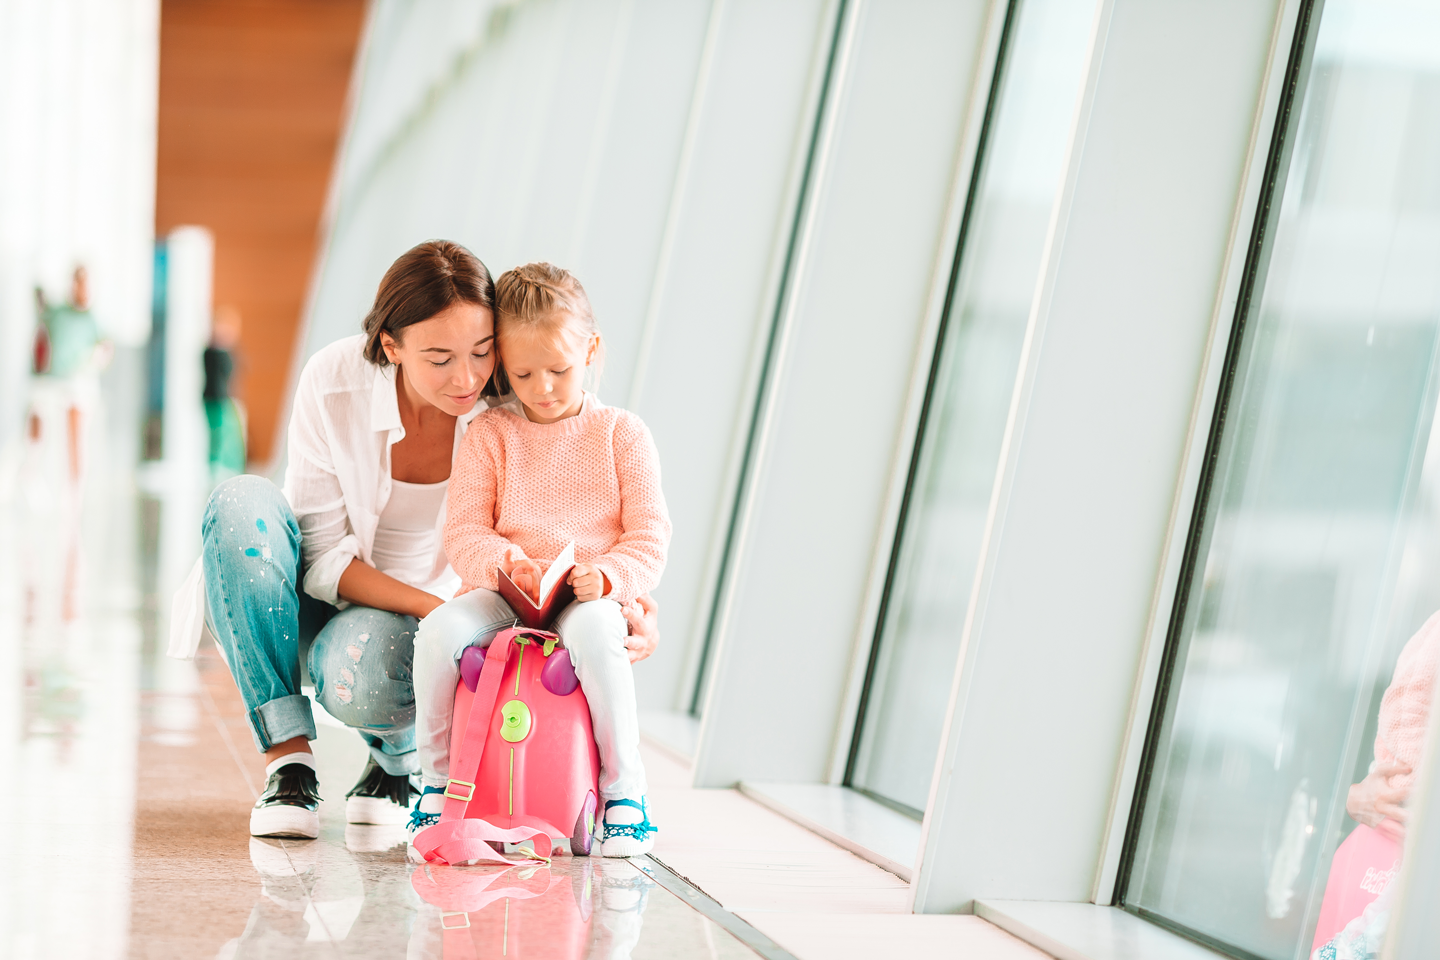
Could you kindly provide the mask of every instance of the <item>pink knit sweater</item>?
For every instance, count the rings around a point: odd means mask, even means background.
[[[1422,756],[1429,724],[1432,697],[1440,664],[1440,612],[1434,613],[1407,643],[1399,655],[1391,683],[1384,693],[1378,713],[1378,726],[1374,752],[1376,761],[1400,760],[1412,767],[1412,773],[1393,776],[1386,781],[1391,787],[1407,789],[1413,785]]]
[[[606,597],[625,605],[656,587],[664,567],[672,528],[661,490],[658,454],[648,429],[636,415],[622,409],[604,406],[587,393],[581,413],[550,425],[529,422],[517,400],[481,413],[468,428],[450,478],[444,539],[449,560],[463,582],[460,594],[478,588],[497,589],[497,570],[506,551],[537,560],[543,569],[574,539],[576,562],[599,566],[612,586]]]

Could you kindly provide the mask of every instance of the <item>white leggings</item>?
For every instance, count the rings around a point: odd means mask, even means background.
[[[639,728],[632,670],[625,644],[629,628],[618,604],[609,600],[573,603],[561,612],[550,629],[561,636],[588,702],[601,762],[600,799],[640,799],[646,793],[646,778],[639,750]],[[487,647],[497,633],[516,624],[512,610],[498,593],[478,588],[443,604],[421,621],[414,644],[413,681],[416,703],[416,734],[419,765],[425,786],[445,787],[449,774],[449,741],[455,689],[459,679],[458,658],[469,645]]]

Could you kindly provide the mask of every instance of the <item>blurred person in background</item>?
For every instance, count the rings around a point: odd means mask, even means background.
[[[209,431],[209,457],[210,481],[212,486],[244,473],[247,459],[244,409],[231,393],[230,384],[237,363],[236,352],[239,343],[242,323],[239,311],[235,306],[226,304],[218,308],[213,322],[211,342],[204,351],[203,360],[205,379],[203,399]]]
[[[33,384],[29,430],[30,439],[37,444],[43,440],[47,423],[63,410],[66,424],[70,481],[78,486],[82,465],[83,431],[87,415],[98,397],[98,373],[109,358],[109,343],[101,340],[98,327],[89,309],[88,275],[83,264],[75,268],[68,304],[49,306],[41,288],[35,288],[39,318],[34,356],[36,377]]]

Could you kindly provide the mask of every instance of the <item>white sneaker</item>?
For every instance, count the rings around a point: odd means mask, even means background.
[[[409,815],[411,794],[418,792],[410,776],[389,775],[371,756],[359,780],[347,795],[346,818],[349,824],[398,825],[405,823]]]
[[[649,821],[646,800],[643,796],[638,802],[629,799],[611,800],[605,802],[601,855],[605,857],[632,857],[648,853],[654,846],[654,834],[658,828]]]
[[[251,835],[258,837],[317,838],[319,831],[318,806],[320,799],[315,771],[305,763],[295,762],[278,767],[269,777],[264,790],[252,809],[249,826]]]

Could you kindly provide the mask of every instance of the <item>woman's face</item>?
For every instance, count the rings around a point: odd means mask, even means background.
[[[382,345],[388,360],[400,367],[404,388],[411,402],[433,406],[450,415],[459,416],[468,413],[479,399],[480,391],[490,378],[495,362],[492,312],[489,308],[459,301],[427,320],[404,327],[399,340],[382,333]]]

